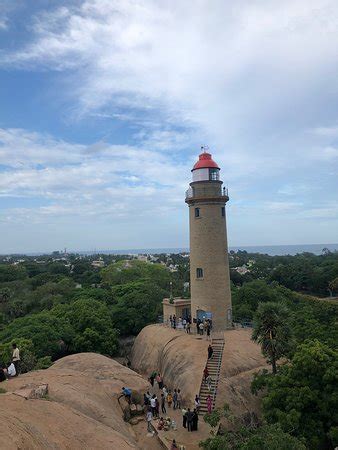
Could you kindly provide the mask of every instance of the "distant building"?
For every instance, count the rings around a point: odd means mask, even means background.
[[[91,266],[95,267],[96,268],[101,268],[105,266],[105,264],[103,260],[101,259],[93,261],[92,260]]]

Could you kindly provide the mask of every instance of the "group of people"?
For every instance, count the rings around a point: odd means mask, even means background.
[[[186,333],[190,334],[191,330],[191,325],[192,319],[191,321],[191,316],[181,318],[180,316],[177,320],[177,318],[175,314],[169,316],[169,323],[171,328],[176,329],[182,329],[186,331]]]
[[[207,337],[207,339],[211,339],[211,335],[212,323],[210,319],[206,319],[204,318],[203,320],[199,319],[197,319],[196,324],[196,328],[197,334],[201,335],[202,337],[205,333]]]
[[[182,426],[190,432],[197,431],[198,429],[198,418],[199,409],[201,405],[199,396],[195,395],[194,408],[188,408],[183,405],[181,390],[179,388],[169,389],[164,383],[161,373],[157,371],[153,371],[149,376],[149,380],[151,387],[144,395],[143,398],[144,407],[146,412],[147,428],[148,432],[152,432],[152,423],[153,419],[157,419],[157,430],[162,430],[177,429],[177,422],[168,416],[169,409],[176,410],[180,410],[182,414]],[[212,382],[211,378],[206,367],[204,372],[205,382],[210,384],[210,391]],[[211,412],[212,408],[212,400],[210,394],[207,399],[207,404],[208,412]],[[156,382],[159,390],[156,394],[151,388],[154,388]]]
[[[191,328],[192,320],[191,316],[189,316],[182,318],[181,317],[177,318],[175,314],[169,316],[169,323],[171,328],[176,329],[182,329],[186,331],[189,335],[191,332]],[[207,337],[207,339],[211,339],[212,321],[209,319],[204,318],[202,319],[194,319],[194,323],[196,324],[196,330],[197,334],[202,336],[205,334]]]
[[[0,364],[0,382],[2,382],[14,377],[18,376],[19,372],[20,358],[20,353],[19,349],[15,343],[13,343],[12,346],[12,360],[6,364]]]

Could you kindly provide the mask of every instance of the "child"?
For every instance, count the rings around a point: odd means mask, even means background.
[[[170,389],[167,395],[167,399],[168,407],[171,407],[173,401],[173,397],[171,393],[171,391]]]

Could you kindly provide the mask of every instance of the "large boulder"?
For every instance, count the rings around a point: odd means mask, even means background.
[[[209,342],[203,337],[192,335],[160,325],[152,325],[144,328],[139,334],[135,340],[131,355],[132,368],[148,377],[153,370],[159,370],[163,376],[165,384],[171,389],[180,388],[187,406],[192,406],[195,395],[199,392],[204,368],[207,361],[207,349]],[[266,366],[265,361],[261,354],[260,347],[251,341],[251,331],[246,329],[224,331],[225,343],[216,400],[216,407],[222,407],[224,403],[228,403],[233,414],[237,417],[246,417],[249,413],[256,417],[260,415],[260,399],[252,394],[250,387],[252,379],[254,373]]]
[[[192,406],[195,396],[199,391],[206,361],[208,344],[207,340],[199,339],[182,331],[176,330],[160,325],[151,325],[144,328],[135,339],[131,354],[131,367],[142,374],[147,377],[155,370],[160,372],[163,377],[164,383],[171,389],[180,388],[184,402],[188,406]]]
[[[82,353],[59,359],[50,369],[31,372],[10,380],[5,385],[7,393],[0,396],[1,403],[0,414],[0,448],[15,449],[39,449],[52,448],[59,449],[70,448],[75,449],[90,448],[111,449],[109,448],[130,449],[138,448],[137,439],[131,426],[123,420],[123,411],[118,400],[122,387],[127,386],[136,392],[142,393],[147,387],[147,383],[141,376],[111,359],[95,353]],[[48,386],[48,397],[44,391],[43,386]]]

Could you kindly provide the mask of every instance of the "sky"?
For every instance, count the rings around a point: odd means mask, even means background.
[[[191,177],[191,169],[203,145],[207,145],[221,169],[221,178],[229,189],[230,200],[227,206],[228,241],[231,246],[338,243],[338,5],[336,0],[241,0],[235,1],[213,0],[0,0],[0,253],[50,251],[62,249],[76,250],[184,247],[189,245],[187,208],[184,199]]]

